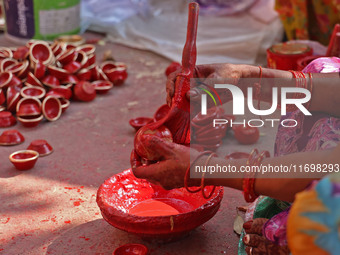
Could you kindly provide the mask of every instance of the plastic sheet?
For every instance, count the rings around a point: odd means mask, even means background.
[[[92,31],[107,32],[109,40],[139,49],[151,50],[172,60],[180,61],[185,40],[187,17],[186,9],[188,1],[174,0],[159,1],[155,0],[123,1],[113,1],[103,0],[99,2],[94,0],[83,0],[83,29],[89,27]],[[259,63],[266,63],[265,50],[273,44],[281,40],[283,32],[281,23],[273,8],[273,0],[259,0],[249,10],[233,15],[222,16],[200,15],[199,20],[197,42],[198,64],[209,63],[219,63],[223,62],[252,64]],[[266,12],[266,20],[260,17]]]

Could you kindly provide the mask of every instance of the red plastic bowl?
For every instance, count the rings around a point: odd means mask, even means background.
[[[0,136],[0,145],[3,145],[8,146],[20,144],[24,142],[25,140],[24,136],[17,130],[5,130]]]
[[[139,244],[126,244],[117,248],[113,253],[113,255],[147,255],[148,251],[147,247],[145,245]]]
[[[39,153],[35,151],[31,150],[20,150],[22,151],[17,151],[13,153],[9,156],[9,159],[14,166],[19,170],[28,170],[34,167],[35,164],[39,156]]]
[[[30,144],[27,148],[27,150],[33,150],[38,152],[40,157],[46,156],[52,153],[53,151],[53,149],[51,145],[45,140],[35,140],[30,143]]]
[[[152,118],[144,117],[137,117],[139,118],[131,119],[129,122],[130,125],[137,131],[142,127],[154,121],[153,120]]]
[[[192,230],[211,219],[215,215],[219,208],[223,195],[223,187],[217,187],[211,198],[207,200],[203,198],[202,193],[188,193],[185,188],[175,189],[168,191],[159,186],[152,184],[145,180],[137,179],[132,173],[131,168],[123,172],[113,176],[104,182],[97,191],[97,203],[101,210],[102,215],[105,220],[113,226],[124,231],[134,234],[146,239],[160,240],[164,242],[171,241],[181,238]],[[133,207],[142,202],[152,198],[164,202],[177,209],[179,213],[175,215],[161,216],[139,216],[128,213]],[[207,187],[206,193],[211,191],[211,187]]]

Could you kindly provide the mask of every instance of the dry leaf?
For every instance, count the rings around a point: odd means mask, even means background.
[[[243,227],[244,222],[243,218],[239,215],[237,215],[234,221],[234,225],[233,226],[234,232],[235,232],[239,235],[241,234]]]
[[[239,206],[238,205],[237,210],[241,212],[246,212],[248,208],[248,206]]]

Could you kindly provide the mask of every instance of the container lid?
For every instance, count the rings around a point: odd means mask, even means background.
[[[285,55],[289,55],[302,54],[310,51],[311,49],[308,45],[300,43],[291,43],[287,42],[289,43],[281,43],[273,45],[270,49],[273,53],[281,54]]]

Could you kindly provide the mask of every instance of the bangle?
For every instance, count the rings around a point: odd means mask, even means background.
[[[288,72],[291,72],[293,75],[294,79],[296,79],[296,83],[295,87],[300,88],[308,89],[307,86],[307,81],[306,76],[303,72],[299,71],[295,71],[291,70]],[[288,105],[287,108],[288,111],[294,111],[297,109],[295,105]],[[294,93],[293,97],[294,99],[301,98],[302,96],[302,94],[296,93]]]
[[[213,186],[213,188],[211,192],[210,191],[209,195],[206,195],[204,189],[205,188],[204,181],[205,181],[204,176],[205,176],[205,172],[203,172],[201,179],[201,186],[202,196],[206,199],[210,199],[213,194],[216,188],[216,186]],[[205,163],[205,167],[206,165],[207,167],[210,160],[213,156],[217,156],[217,154],[215,153],[211,153],[208,157]]]
[[[261,94],[261,85],[263,70],[261,66],[258,66],[260,70],[259,75],[259,82],[254,84],[255,90],[255,95],[258,101],[257,107],[259,111],[260,110]]]
[[[215,152],[209,151],[204,151],[200,153],[192,162],[188,167],[185,174],[184,179],[184,186],[189,193],[196,193],[200,191],[202,187],[197,188],[199,189],[194,190],[190,190],[188,184],[188,180],[191,166],[200,158],[205,155],[209,154],[213,154]]]
[[[310,108],[312,96],[313,88],[312,73],[309,72],[308,74],[309,76],[309,85],[308,90],[309,90],[311,94],[311,97],[310,101],[306,103],[306,107],[309,111]]]
[[[255,179],[256,171],[255,171],[250,170],[247,174],[246,172],[244,179],[243,177],[243,191],[246,202],[253,202],[259,195],[255,193]],[[268,151],[263,151],[259,156],[257,148],[256,150],[255,148],[250,154],[248,159],[247,162],[247,166],[258,166],[264,158],[265,157],[269,157],[270,155]]]

